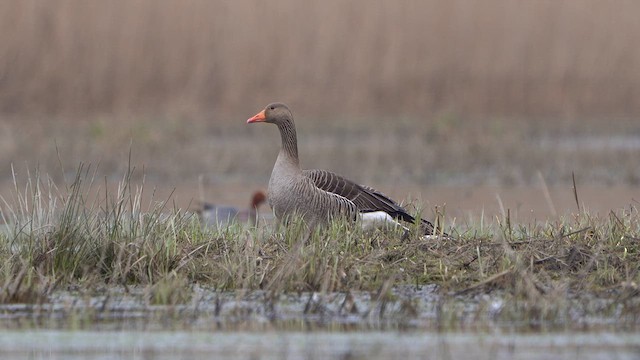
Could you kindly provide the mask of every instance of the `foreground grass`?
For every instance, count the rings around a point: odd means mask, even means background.
[[[485,294],[497,291],[505,294],[516,305],[509,311],[522,311],[529,317],[552,318],[575,294],[587,294],[614,299],[616,303],[628,303],[624,311],[637,314],[640,277],[640,218],[636,207],[613,212],[604,218],[583,213],[545,224],[512,224],[507,212],[505,218],[450,229],[452,236],[426,240],[414,234],[405,240],[395,231],[366,233],[343,222],[309,234],[299,222],[283,227],[263,226],[248,228],[238,225],[218,230],[202,228],[195,215],[170,207],[168,201],[152,201],[144,206],[141,202],[144,186],[132,190],[129,171],[116,194],[106,193],[96,182],[91,167],[80,166],[76,176],[68,186],[59,188],[36,173],[21,187],[16,184],[15,193],[4,199],[4,229],[0,236],[0,303],[42,303],[56,290],[72,286],[90,289],[107,286],[141,286],[148,289],[150,303],[175,304],[188,302],[191,293],[189,288],[193,283],[222,291],[263,290],[270,294],[313,292],[321,293],[367,291],[382,299],[390,299],[394,286],[437,284],[440,293],[450,296]]]

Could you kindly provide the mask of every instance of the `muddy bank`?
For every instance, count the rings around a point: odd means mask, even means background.
[[[566,294],[566,298],[554,298],[554,302],[545,303],[546,308],[532,306],[501,291],[450,294],[442,294],[436,285],[418,286],[397,286],[384,294],[365,292],[353,292],[324,294],[309,292],[274,295],[263,291],[241,292],[220,292],[194,285],[190,294],[185,294],[183,303],[157,304],[150,288],[131,288],[117,287],[86,291],[75,289],[54,292],[39,304],[0,304],[0,323],[4,329],[35,329],[132,330],[254,331],[273,330],[277,331],[330,330],[384,331],[393,330],[418,331],[487,331],[491,332],[566,331],[637,331],[640,327],[640,297],[633,294],[615,293],[597,296],[593,294]]]

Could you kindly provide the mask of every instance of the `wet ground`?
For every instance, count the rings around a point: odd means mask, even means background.
[[[555,331],[562,330],[581,331],[636,331],[640,329],[640,314],[635,313],[640,303],[640,298],[625,293],[602,295],[569,293],[545,310],[553,316],[539,315],[533,318],[526,310],[527,306],[502,291],[443,293],[436,285],[412,286],[396,286],[385,296],[363,291],[353,291],[323,294],[316,292],[286,293],[274,295],[265,291],[249,291],[221,292],[194,285],[185,291],[181,303],[167,304],[154,304],[153,288],[131,288],[115,287],[89,291],[77,289],[56,291],[38,304],[0,304],[0,326],[5,329],[51,328],[117,331],[128,330],[151,331],[174,330],[209,331],[251,330],[320,331],[330,330],[345,331],[396,330],[409,331]]]
[[[478,359],[598,359],[602,358],[635,359],[640,355],[640,320],[615,301],[582,294],[571,294],[565,308],[555,319],[508,319],[513,306],[509,297],[499,293],[485,294],[441,294],[435,286],[407,286],[394,288],[390,297],[382,299],[372,292],[324,293],[297,293],[272,296],[265,292],[219,292],[194,285],[190,299],[183,304],[167,305],[152,304],[149,289],[118,287],[87,292],[80,289],[57,291],[41,304],[4,304],[0,309],[0,358],[89,359],[133,358],[156,359],[192,359],[217,357],[235,359],[352,359],[423,358],[427,357],[461,359],[472,356]]]

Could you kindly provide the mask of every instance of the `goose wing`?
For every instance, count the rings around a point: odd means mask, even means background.
[[[303,170],[303,174],[312,180],[317,187],[328,192],[337,194],[350,200],[355,204],[360,212],[384,211],[395,218],[399,218],[405,221],[411,222],[415,221],[414,217],[407,213],[407,211],[393,200],[382,193],[372,188],[358,184],[341,176],[326,170]]]
[[[360,185],[337,174],[324,170],[313,169],[315,170],[303,170],[303,175],[311,179],[314,184],[319,188],[325,191],[339,195],[352,201],[356,206],[360,212],[365,212],[384,211],[394,218],[413,223],[417,222],[415,218],[393,200],[384,194],[370,187]],[[420,219],[420,224],[426,233],[434,233],[434,227],[432,223],[424,219]]]

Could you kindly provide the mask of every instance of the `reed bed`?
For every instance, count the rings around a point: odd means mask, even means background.
[[[399,1],[349,1],[333,0],[313,3],[279,0],[267,3],[253,0],[227,1],[155,1],[151,0],[92,2],[72,0],[36,1],[5,1],[0,6],[0,113],[77,115],[101,113],[181,113],[214,114],[218,121],[280,99],[311,115],[418,115],[447,113],[563,117],[632,116],[640,111],[640,24],[635,20],[640,6],[635,0],[610,3],[594,0],[576,2],[491,0],[479,2],[461,0]]]

